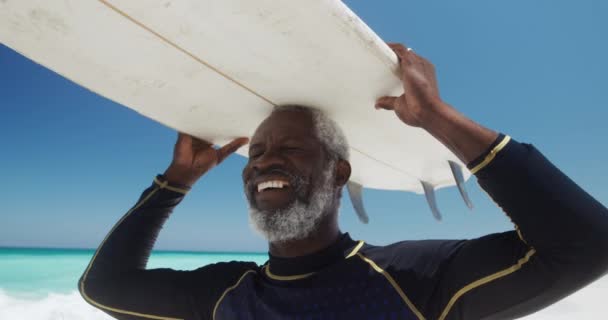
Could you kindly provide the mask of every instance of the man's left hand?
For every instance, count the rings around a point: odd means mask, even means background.
[[[394,110],[397,115],[405,124],[416,127],[420,127],[424,125],[425,117],[436,108],[440,107],[441,101],[434,68],[433,64],[410,49],[401,44],[388,44],[395,52],[399,58],[400,66],[400,77],[403,83],[404,90],[404,94],[398,97],[393,97],[387,96],[379,98],[376,103],[375,107],[390,110]]]

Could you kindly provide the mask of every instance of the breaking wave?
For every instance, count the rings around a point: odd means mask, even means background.
[[[25,296],[18,296],[10,295],[0,289],[0,319],[5,320],[85,320],[114,320],[111,317],[87,304],[77,291],[67,294],[59,294],[51,293],[44,297],[33,298]]]

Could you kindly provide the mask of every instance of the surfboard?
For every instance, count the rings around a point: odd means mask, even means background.
[[[458,185],[468,205],[464,184],[471,174],[456,156],[422,129],[405,126],[392,112],[374,110],[374,101],[381,96],[402,94],[402,85],[397,75],[398,63],[396,55],[363,21],[339,0],[278,1],[274,0],[178,0],[68,0],[60,1],[38,0],[2,0],[0,4],[0,41],[17,52],[88,89],[169,127],[221,145],[237,136],[251,136],[257,125],[279,104],[298,104],[316,107],[323,110],[343,128],[350,145],[352,176],[347,188],[354,206],[362,221],[368,221],[361,198],[363,188],[412,191],[425,194],[435,217],[441,219],[433,190],[442,187]],[[248,148],[244,147],[237,152],[246,157]]]

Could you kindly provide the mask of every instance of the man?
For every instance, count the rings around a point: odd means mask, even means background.
[[[390,45],[400,58],[405,94],[399,97],[382,97],[375,107],[394,111],[403,124],[423,128],[454,152],[476,175],[481,186],[516,224],[516,231],[490,235],[471,240],[454,241],[405,241],[382,247],[355,241],[339,230],[337,219],[342,188],[349,178],[348,148],[339,128],[318,110],[295,106],[278,108],[259,126],[251,139],[248,162],[243,171],[244,190],[248,200],[252,225],[268,239],[270,260],[262,266],[246,262],[231,262],[208,265],[193,271],[176,271],[168,269],[145,270],[146,262],[160,228],[190,187],[204,174],[247,142],[246,138],[237,139],[217,150],[208,143],[180,133],[172,163],[106,237],[79,282],[80,292],[88,302],[119,319],[468,319],[512,319],[538,310],[581,288],[604,274],[608,268],[608,210],[572,182],[530,145],[520,143],[479,125],[460,114],[440,99],[433,66],[422,57],[400,45]]]

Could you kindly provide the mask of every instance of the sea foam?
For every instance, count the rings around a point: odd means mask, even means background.
[[[53,293],[41,298],[32,299],[25,297],[18,297],[7,294],[5,291],[0,290],[0,319],[5,320],[86,320],[112,320],[113,318],[87,304],[77,291],[69,294],[57,294]]]

